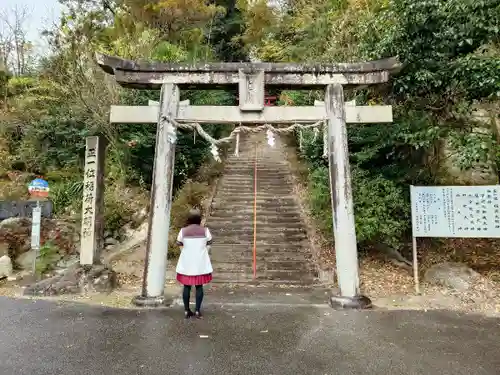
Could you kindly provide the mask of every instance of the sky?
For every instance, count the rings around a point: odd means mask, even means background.
[[[57,0],[0,0],[0,14],[8,14],[12,15],[14,9],[17,7],[21,9],[26,8],[28,13],[28,19],[25,23],[25,28],[28,34],[28,40],[32,41],[38,48],[42,48],[46,44],[40,34],[45,28],[49,28],[58,18],[60,13],[61,7]]]

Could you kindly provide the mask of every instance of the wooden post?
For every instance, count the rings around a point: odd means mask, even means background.
[[[417,242],[417,238],[413,236],[412,239],[412,244],[413,264],[413,272],[415,288],[415,293],[420,296],[420,285],[419,281],[418,262]]]
[[[333,221],[338,281],[344,305],[347,299],[353,299],[359,297],[359,280],[357,247],[350,171],[347,133],[343,87],[339,84],[326,86],[325,106],[328,120],[328,151]]]
[[[161,89],[160,106],[156,136],[155,156],[150,208],[149,225],[147,241],[147,249],[143,282],[142,294],[134,299],[135,304],[143,306],[156,306],[164,304],[164,287],[166,275],[171,205],[172,201],[172,194],[176,137],[176,128],[172,120],[176,117],[179,106],[179,90],[177,86],[172,84],[164,84]]]
[[[83,196],[80,254],[80,265],[91,265],[100,263],[100,253],[103,247],[104,215],[104,177],[105,151],[106,145],[103,137],[94,136],[86,138],[86,145]]]

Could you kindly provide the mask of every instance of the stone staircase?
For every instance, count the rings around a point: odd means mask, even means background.
[[[290,173],[285,154],[278,138],[274,147],[269,146],[263,134],[241,136],[239,157],[232,155],[227,160],[224,174],[219,183],[207,224],[213,235],[214,241],[211,252],[214,271],[214,283],[221,283],[311,285],[316,281],[309,243],[299,209],[294,197],[291,183],[288,177]],[[257,269],[256,278],[253,277],[253,248],[254,232],[253,228],[254,210],[254,166],[257,154],[257,230],[256,263]]]

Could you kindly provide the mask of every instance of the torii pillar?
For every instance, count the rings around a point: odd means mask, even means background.
[[[143,306],[157,306],[166,303],[163,295],[166,270],[176,133],[175,122],[198,123],[231,123],[252,124],[312,123],[326,119],[328,124],[327,144],[338,280],[341,295],[331,295],[330,302],[332,307],[353,308],[371,308],[371,301],[359,292],[358,258],[354,218],[350,170],[347,145],[347,132],[346,123],[392,122],[392,108],[388,106],[357,106],[344,102],[344,86],[377,84],[387,82],[391,72],[399,68],[399,64],[395,58],[361,63],[321,64],[250,63],[167,64],[157,62],[141,63],[98,54],[97,61],[104,71],[115,76],[116,81],[124,87],[140,89],[162,89],[161,101],[158,106],[153,105],[138,107],[112,106],[110,117],[112,123],[158,123],[157,134],[146,264],[142,294],[133,300],[135,304]],[[317,89],[322,88],[326,90],[324,106],[298,107],[265,107],[265,85],[281,88]],[[179,103],[179,89],[183,87],[190,88],[219,88],[226,86],[239,86],[239,106],[194,106]]]

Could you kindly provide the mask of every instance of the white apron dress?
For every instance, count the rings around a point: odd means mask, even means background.
[[[212,279],[212,275],[213,269],[208,252],[208,248],[213,240],[209,229],[199,225],[190,225],[181,229],[177,238],[177,244],[182,247],[180,256],[176,267],[177,279],[182,285],[201,285],[209,283]]]

